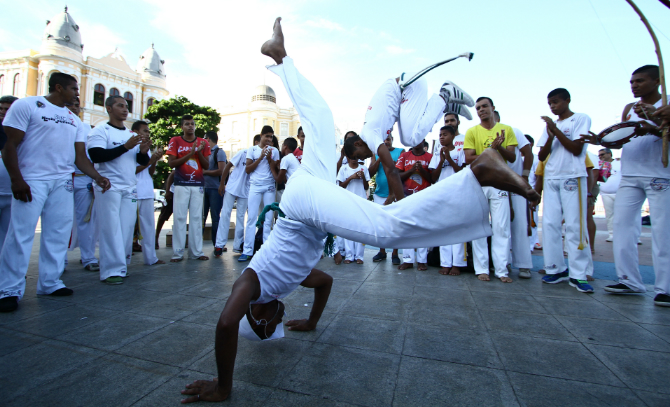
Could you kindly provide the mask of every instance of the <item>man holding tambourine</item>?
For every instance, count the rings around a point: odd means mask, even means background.
[[[616,294],[645,293],[646,289],[639,271],[637,245],[641,208],[645,200],[648,199],[652,226],[652,258],[656,277],[655,282],[656,296],[653,303],[660,306],[670,306],[670,251],[667,244],[670,240],[670,215],[667,210],[670,206],[670,168],[664,168],[661,161],[662,146],[661,131],[661,115],[654,115],[661,104],[659,67],[655,65],[646,65],[634,71],[630,81],[632,93],[639,101],[626,105],[622,115],[622,123],[610,127],[597,135],[591,133],[591,137],[583,137],[583,141],[612,148],[622,148],[621,165],[621,180],[614,207],[613,243],[614,257],[619,283],[607,286],[605,291]]]

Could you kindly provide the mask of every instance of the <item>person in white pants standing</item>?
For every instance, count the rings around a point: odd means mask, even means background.
[[[605,181],[600,184],[600,196],[601,196],[605,212],[607,224],[608,234],[607,242],[613,242],[613,234],[614,204],[616,195],[621,179],[621,161],[612,159],[612,151],[608,148],[604,148],[599,151],[598,156],[599,160],[610,164],[610,175]]]
[[[357,160],[348,157],[347,165],[342,165],[337,176],[337,183],[343,188],[362,199],[367,199],[366,192],[369,188],[369,182],[370,176],[366,166],[359,164]],[[349,264],[354,261],[358,264],[364,264],[364,246],[362,243],[346,239],[343,239],[345,248],[345,258],[344,263]]]
[[[539,223],[537,205],[532,204],[530,205],[531,215],[531,219],[530,217],[531,224],[530,251],[537,250],[542,250],[542,246],[539,241],[538,230],[538,221]],[[536,187],[537,177],[535,172],[540,161],[537,155],[533,153],[533,162],[528,179],[529,185],[534,188]],[[525,136],[530,143],[531,152],[535,144],[533,137],[527,134]]]
[[[155,246],[155,223],[154,194],[153,181],[152,177],[155,172],[157,161],[163,156],[164,152],[162,148],[158,147],[153,153],[147,165],[141,165],[138,163],[136,168],[138,213],[143,257],[145,265],[165,264],[165,262],[157,258]],[[143,121],[137,121],[132,124],[131,130],[145,139],[149,141],[151,135],[148,123]]]
[[[261,139],[259,145],[250,147],[247,154],[245,170],[249,175],[250,185],[248,201],[248,216],[245,233],[245,239],[243,253],[238,259],[239,262],[247,261],[253,256],[257,218],[260,204],[262,202],[264,206],[272,204],[275,199],[275,181],[270,168],[270,160],[275,161],[279,160],[279,153],[278,149],[272,146],[273,140],[274,132],[271,126],[264,126],[261,131]],[[273,215],[272,210],[265,218],[263,226],[263,242],[266,241],[270,234],[272,226]]]
[[[11,181],[3,162],[0,161],[0,250],[2,249],[11,217],[11,204],[12,200]],[[0,98],[0,124],[4,120],[6,113],[13,102],[19,99],[13,96],[4,96]],[[0,126],[0,160],[2,156],[2,149],[6,143],[7,137],[1,125]]]
[[[79,118],[64,106],[76,102],[78,95],[78,84],[75,78],[66,74],[55,72],[49,79],[49,92],[47,96],[28,97],[14,102],[3,121],[7,141],[2,151],[2,158],[11,180],[14,199],[12,203],[12,216],[0,257],[0,312],[15,311],[25,292],[26,277],[37,221],[41,217],[41,235],[37,295],[67,296],[74,294],[60,279],[63,269],[73,217],[73,179],[74,165],[93,178],[103,192],[110,188],[110,181],[98,173],[88,159],[85,152],[86,130]]]
[[[173,207],[174,222],[173,227],[173,255],[170,262],[178,262],[183,260],[186,241],[186,220],[188,215],[189,223],[188,238],[190,257],[200,260],[209,260],[202,250],[203,243],[202,226],[202,218],[204,198],[204,177],[203,170],[209,168],[209,156],[211,152],[209,144],[206,140],[195,136],[196,124],[192,115],[184,115],[181,119],[181,125],[183,136],[173,137],[170,141],[167,151],[169,167],[175,168],[174,182]]]
[[[516,154],[517,142],[514,131],[511,127],[497,122],[494,116],[495,107],[490,97],[481,97],[476,100],[475,108],[480,119],[480,124],[471,128],[466,132],[463,149],[465,153],[466,163],[471,163],[488,148],[495,150],[509,163],[516,161]],[[503,282],[508,283],[513,281],[508,275],[507,267],[509,254],[510,222],[510,208],[508,192],[491,187],[484,187],[483,191],[489,203],[493,234],[491,238],[491,253],[496,276]],[[478,279],[482,281],[490,281],[489,274],[489,259],[487,239],[482,237],[472,242],[474,268]]]
[[[112,285],[123,284],[122,278],[127,277],[127,266],[130,262],[132,251],[132,236],[137,217],[137,191],[136,164],[147,165],[150,159],[148,155],[150,140],[127,129],[124,124],[129,112],[126,100],[120,96],[110,96],[104,101],[109,118],[108,122],[93,129],[89,135],[87,145],[89,155],[92,161],[97,164],[100,173],[110,179],[112,187],[108,193],[99,196],[100,188],[95,188],[96,198],[94,202],[98,229],[100,233],[100,282]]]
[[[670,240],[670,167],[664,168],[661,162],[662,146],[659,137],[661,133],[657,125],[661,123],[653,114],[661,105],[662,101],[659,91],[660,75],[658,66],[646,65],[634,71],[630,81],[633,95],[641,99],[637,102],[626,106],[622,115],[622,120],[643,122],[637,132],[638,136],[623,146],[621,161],[621,181],[617,191],[614,207],[614,238],[613,245],[615,266],[620,283],[608,286],[604,290],[613,293],[642,293],[647,291],[640,275],[637,248],[637,240],[641,221],[640,216],[641,208],[646,198],[649,202],[652,236],[652,257],[655,274],[655,305],[666,307],[670,306],[670,250],[667,245]],[[645,119],[653,117],[657,122]]]
[[[546,123],[546,127],[538,144],[540,148],[539,157],[541,161],[547,160],[545,165],[543,178],[544,182],[543,217],[544,262],[546,274],[542,279],[543,283],[554,284],[567,281],[580,292],[592,293],[593,289],[587,281],[587,272],[592,261],[587,224],[587,198],[588,188],[586,166],[586,150],[580,136],[589,134],[591,119],[585,114],[572,112],[569,107],[570,95],[566,89],[558,88],[548,94],[548,103],[552,113],[558,116],[557,122],[546,116],[541,117]],[[569,269],[565,264],[561,228],[565,219],[565,249],[568,254]]]

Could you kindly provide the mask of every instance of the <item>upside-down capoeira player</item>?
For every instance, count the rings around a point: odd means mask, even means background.
[[[466,169],[434,186],[389,206],[381,206],[360,198],[335,184],[336,150],[333,116],[327,104],[311,83],[299,73],[286,53],[279,17],[275,22],[273,38],[263,45],[261,52],[274,60],[277,64],[267,68],[280,77],[301,119],[306,138],[304,146],[302,164],[289,180],[279,208],[286,217],[280,217],[271,235],[235,283],[217,325],[215,344],[218,378],[211,381],[200,380],[186,386],[182,393],[190,396],[182,402],[207,401],[220,401],[229,397],[233,383],[233,373],[237,349],[238,335],[256,341],[283,337],[284,304],[280,301],[300,285],[316,289],[314,302],[309,319],[287,321],[290,330],[307,331],[315,329],[329,296],[333,279],[327,274],[313,268],[321,258],[324,239],[328,233],[379,247],[431,247],[457,243],[491,235],[488,219],[488,205],[481,186],[491,186],[516,192],[532,200],[539,198],[523,179],[511,170],[497,153],[486,151]]]

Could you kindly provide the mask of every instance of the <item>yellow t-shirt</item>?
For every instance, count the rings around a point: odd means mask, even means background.
[[[468,129],[465,136],[463,149],[475,149],[476,155],[480,155],[485,149],[490,147],[499,132],[500,133],[503,129],[505,132],[505,140],[502,145],[503,149],[509,146],[516,146],[518,143],[513,129],[509,126],[499,123],[497,123],[490,131],[479,125]]]
[[[544,176],[544,170],[546,163],[548,159],[551,154],[549,154],[545,160],[539,162],[536,168],[535,175],[540,176]],[[590,158],[588,154],[586,154],[585,164],[587,169],[592,168],[594,168],[594,165]]]

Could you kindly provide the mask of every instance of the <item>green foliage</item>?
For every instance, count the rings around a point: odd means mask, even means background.
[[[192,115],[196,123],[196,137],[204,137],[205,133],[209,131],[218,131],[218,126],[221,120],[220,114],[213,108],[206,106],[200,106],[193,103],[183,96],[174,96],[176,97],[155,102],[148,110],[144,117],[148,121],[150,122],[149,126],[154,147],[160,146],[166,149],[169,142],[172,137],[183,135],[180,124],[182,116],[188,114]],[[165,157],[163,161],[159,161],[154,176],[154,187],[158,189],[163,189],[164,183],[172,169],[167,164],[167,160]]]

